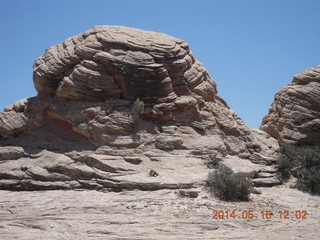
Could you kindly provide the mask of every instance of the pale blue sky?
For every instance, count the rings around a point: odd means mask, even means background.
[[[0,63],[0,110],[19,99],[36,95],[32,80],[32,66],[35,59],[43,54],[45,49],[53,45],[60,43],[67,38],[82,32],[95,25],[121,25],[162,32],[182,39],[188,42],[194,54],[204,65],[217,83],[220,96],[224,98],[230,106],[249,126],[257,128],[273,100],[275,93],[291,81],[293,75],[307,68],[320,64],[320,0],[268,0],[263,1],[255,0],[164,0],[160,1],[142,0],[51,0],[0,0],[0,19],[1,39],[0,50],[1,54]]]

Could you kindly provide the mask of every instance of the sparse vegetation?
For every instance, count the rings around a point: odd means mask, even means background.
[[[208,156],[204,158],[204,162],[208,168],[212,169],[213,168],[217,168],[219,165],[222,159],[221,160],[221,156],[220,158],[217,153],[211,153],[209,154],[208,155]]]
[[[139,99],[138,97],[135,102],[132,104],[131,109],[131,113],[134,120],[135,122],[140,116],[140,115],[144,113],[144,102]]]
[[[277,162],[278,168],[278,172],[277,174],[280,181],[283,182],[289,179],[289,178],[291,174],[291,163],[287,156],[286,155],[282,155],[278,158]]]
[[[229,168],[225,166],[221,165],[216,170],[209,173],[207,181],[207,185],[210,191],[217,197],[222,200],[229,201],[248,201],[249,199],[250,191],[252,187],[250,180],[243,175],[239,173],[235,173]]]
[[[278,166],[278,175],[280,179],[284,181],[289,178],[290,174],[297,178],[297,182],[296,187],[301,190],[304,191],[317,194],[320,194],[320,146],[303,146],[287,145],[283,145],[280,149],[280,156],[277,162]]]

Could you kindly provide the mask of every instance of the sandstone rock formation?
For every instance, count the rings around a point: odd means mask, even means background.
[[[294,76],[292,83],[291,83],[276,94],[275,99],[270,108],[268,115],[265,116],[262,123],[261,128],[275,138],[279,140],[280,143],[286,143],[304,145],[320,145],[320,65],[306,70],[301,73]]]
[[[166,188],[188,188],[200,183],[206,178],[208,170],[203,159],[228,157],[232,161],[243,159],[250,162],[248,167],[253,169],[253,176],[264,170],[265,165],[272,165],[278,147],[277,142],[266,133],[248,128],[242,121],[217,94],[216,85],[200,62],[195,59],[186,42],[164,34],[117,26],[97,26],[46,50],[44,55],[35,61],[33,79],[39,96],[21,100],[8,107],[0,115],[0,189],[16,189],[32,190],[39,189],[106,188],[115,190],[128,189],[152,190]]]

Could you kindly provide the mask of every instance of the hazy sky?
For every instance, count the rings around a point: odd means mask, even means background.
[[[226,100],[229,105],[249,126],[257,128],[273,100],[274,94],[291,81],[293,75],[313,66],[320,64],[320,0],[264,0],[237,0],[233,1],[223,0],[163,0],[159,1],[145,0],[85,0],[0,0],[0,26],[1,32],[0,57],[0,110],[19,99],[37,95],[32,82],[32,68],[34,60],[43,54],[45,49],[53,45],[60,43],[67,38],[82,32],[96,25],[121,25],[162,32],[187,41],[196,57],[202,62],[217,83],[220,96]]]

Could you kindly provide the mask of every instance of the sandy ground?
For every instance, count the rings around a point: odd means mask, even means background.
[[[162,190],[150,192],[144,191],[105,192],[89,191],[48,191],[20,192],[0,191],[0,239],[120,239],[255,239],[320,239],[320,197],[307,194],[282,186],[262,189],[262,194],[258,195],[251,194],[251,200],[247,202],[223,202],[217,200],[198,188],[199,194],[197,198],[182,197],[174,190]],[[251,219],[232,218],[226,219],[211,219],[213,210],[234,211],[240,218],[244,210],[252,210],[255,217]],[[295,211],[303,211],[307,211],[307,219],[295,219]],[[260,212],[270,210],[274,214],[271,219],[263,219]],[[290,219],[280,219],[279,210],[288,210]]]

